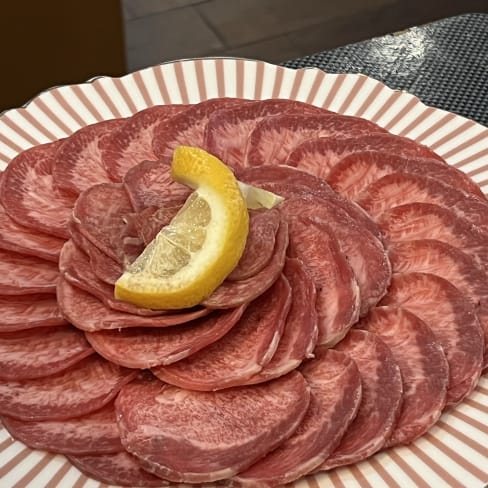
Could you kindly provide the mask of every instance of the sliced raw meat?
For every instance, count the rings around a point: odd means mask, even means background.
[[[488,277],[485,271],[477,265],[476,261],[469,255],[445,243],[434,240],[417,240],[397,243],[390,248],[389,255],[394,273],[420,272],[433,274],[445,279],[457,288],[473,303],[484,335],[484,358],[483,363],[484,367],[488,366]]]
[[[286,252],[288,245],[288,226],[285,222],[281,222],[276,237],[276,242],[272,258],[262,270],[254,276],[238,281],[225,281],[206,299],[201,303],[207,307],[213,309],[228,308],[232,308],[251,301],[258,297],[272,286],[280,275],[285,263]]]
[[[34,295],[10,296],[0,296],[0,308],[2,312],[0,319],[0,333],[7,332],[16,331],[38,327],[55,326],[66,324],[57,302],[55,295],[47,294],[32,294]]]
[[[166,383],[193,390],[206,391],[213,391],[244,384],[255,374],[259,372],[271,359],[277,348],[291,304],[291,289],[285,277],[281,276],[269,290],[251,303],[249,305],[239,321],[224,337],[189,357],[170,365],[154,368],[153,373]]]
[[[316,304],[316,294],[315,285],[312,277],[299,259],[287,258],[283,272],[291,287],[292,295],[292,302],[278,346],[272,358],[261,371],[248,380],[246,384],[256,384],[279,377],[297,368],[304,359],[313,357],[313,353],[318,337],[317,313],[315,308]]]
[[[4,171],[0,191],[1,202],[9,216],[19,224],[52,235],[62,238],[69,238],[66,226],[72,211],[76,197],[57,189],[54,185],[52,171],[55,154],[63,140],[61,140],[33,147],[22,152],[12,160]]]
[[[475,196],[487,203],[480,189],[467,175],[456,168],[436,159],[425,159],[402,155],[371,151],[351,154],[339,161],[331,170],[326,179],[335,190],[348,198],[353,199],[371,183],[386,175],[399,172],[440,179],[444,183]]]
[[[100,143],[124,124],[124,119],[113,119],[89,125],[80,129],[63,141],[55,154],[52,174],[55,186],[60,189],[77,195],[95,184],[110,182],[110,178],[103,164]]]
[[[155,316],[164,314],[164,311],[147,309],[114,298],[114,287],[102,281],[93,273],[89,259],[84,253],[77,248],[70,239],[64,246],[60,258],[59,269],[65,279],[75,286],[99,299],[107,307],[111,309],[142,316]]]
[[[310,192],[316,194],[334,194],[334,192],[324,180],[298,168],[278,164],[274,165],[269,164],[264,166],[264,164],[259,167],[253,167],[245,168],[236,172],[236,176],[242,181],[259,186],[263,183],[281,183],[293,186],[298,185],[309,187]]]
[[[359,316],[360,295],[358,286],[352,270],[345,256],[342,252],[331,228],[325,225],[316,223],[307,219],[293,218],[290,223],[290,240],[289,255],[300,259],[313,277],[317,291],[317,298],[316,307],[318,315],[318,327],[319,331],[318,344],[332,346],[341,340],[350,328],[357,320]]]
[[[275,246],[276,236],[280,222],[280,215],[279,211],[275,209],[250,212],[249,231],[245,248],[243,254],[236,267],[226,279],[236,281],[247,279],[257,274],[268,264],[272,257]]]
[[[472,391],[477,384],[481,372],[483,360],[483,334],[472,303],[454,286],[446,280],[432,274],[422,273],[406,273],[395,275],[388,293],[382,302],[383,305],[391,305],[404,308],[413,313],[429,326],[443,349],[449,365],[449,381],[447,393],[447,404],[456,404]]]
[[[0,249],[0,294],[5,295],[20,295],[36,293],[55,293],[56,287],[56,281],[59,275],[59,272],[56,264],[33,256],[28,256]]]
[[[302,422],[294,433],[275,450],[246,470],[238,474],[235,478],[241,486],[258,487],[272,487],[285,485],[309,473],[328,457],[343,436],[355,416],[361,400],[361,378],[354,362],[346,355],[337,351],[324,349],[317,354],[315,359],[305,364],[300,370],[311,389],[310,405]]]
[[[88,477],[109,485],[125,486],[130,487],[162,487],[169,486],[169,483],[143,470],[138,460],[127,452],[124,451],[113,454],[91,455],[68,455],[67,458],[75,467]]]
[[[124,178],[124,187],[129,197],[131,203],[136,212],[140,212],[149,207],[155,207],[157,208],[177,205],[182,206],[186,199],[192,191],[189,187],[183,185],[177,182],[172,178],[170,173],[171,167],[169,163],[157,161],[145,161],[138,164],[128,171]]]
[[[124,265],[130,264],[142,251],[144,247],[142,241],[128,223],[127,215],[134,213],[131,204],[121,184],[100,184],[92,187],[80,195],[73,210],[73,219],[77,226],[77,230],[87,239],[105,254],[118,263]]]
[[[375,133],[382,133],[386,131],[377,125],[367,120],[354,117],[334,114],[320,115],[300,115],[287,114],[264,118],[258,123],[248,137],[246,149],[246,166],[259,166],[265,164],[285,164],[291,152],[300,144],[309,139],[320,137],[352,137]]]
[[[116,401],[116,408],[122,443],[127,450],[143,461],[143,467],[170,481],[198,483],[228,478],[243,470],[279,445],[295,431],[306,413],[310,399],[310,390],[302,375],[295,371],[276,380],[260,385],[241,387],[215,392],[195,392],[164,384],[156,380],[134,381],[122,389]]]
[[[378,219],[378,223],[386,239],[391,242],[397,242],[424,239],[435,239],[449,244],[463,251],[477,259],[478,264],[488,270],[488,233],[483,232],[463,218],[459,217],[449,209],[438,205],[427,203],[411,203],[392,208],[381,214]]]
[[[212,343],[217,341],[229,331],[239,320],[247,306],[243,305],[239,308],[222,311],[217,311],[210,315],[184,324],[166,328],[135,328],[119,330],[109,330],[86,333],[86,337],[92,346],[97,352],[108,360],[120,365],[132,368],[149,368],[160,365],[167,365],[183,359],[202,349]]]
[[[358,462],[369,457],[382,448],[386,441],[390,437],[401,409],[403,394],[403,387],[400,370],[389,347],[382,341],[378,335],[361,330],[351,330],[345,338],[337,345],[335,349],[349,356],[357,365],[361,377],[362,391],[361,402],[356,416],[343,436],[339,445],[317,470],[322,471]]]
[[[115,453],[123,451],[116,421],[114,405],[113,401],[99,410],[89,414],[71,419],[39,421],[22,421],[7,417],[2,417],[2,422],[12,436],[33,449],[39,449],[57,453],[77,455],[85,455]]]
[[[123,266],[118,263],[106,255],[87,239],[78,231],[79,226],[72,221],[68,225],[70,231],[71,239],[79,249],[89,256],[90,261],[90,265],[94,274],[102,281],[113,286],[118,278],[122,275],[124,270]]]
[[[356,196],[356,202],[364,208],[375,220],[386,210],[403,204],[416,202],[436,204],[451,209],[458,217],[463,217],[484,231],[488,231],[488,202],[466,193],[442,182],[430,177],[404,173],[392,173],[377,180]]]
[[[47,235],[30,228],[20,225],[7,214],[2,204],[0,204],[0,248],[42,258],[52,262],[57,262],[64,240],[57,237]]]
[[[322,137],[305,141],[294,149],[288,157],[286,164],[300,168],[322,178],[326,179],[331,169],[343,158],[350,154],[367,151],[379,151],[390,154],[401,154],[405,156],[424,158],[431,158],[443,161],[440,157],[427,147],[418,143],[413,140],[387,133],[369,134],[353,138]]]
[[[170,313],[158,316],[140,316],[109,309],[105,305],[92,295],[70,284],[65,278],[61,277],[57,287],[57,297],[61,311],[71,323],[80,329],[89,332],[111,329],[120,329],[130,327],[168,327],[188,322],[208,314],[209,310],[202,308],[185,310],[178,313]]]
[[[189,107],[185,105],[161,105],[148,108],[137,113],[125,121],[123,125],[100,143],[100,147],[102,151],[102,160],[107,172],[112,180],[120,183],[129,169],[140,162],[146,160],[153,161],[157,159],[152,149],[154,133],[157,125]]]
[[[244,106],[219,110],[212,113],[205,128],[204,147],[211,153],[230,166],[235,168],[244,166],[246,144],[249,135],[259,121],[265,117],[289,113],[301,115],[306,114],[326,114],[326,110],[301,102],[282,99],[269,99],[249,103]]]
[[[391,277],[391,267],[383,245],[375,236],[367,232],[339,206],[332,202],[312,196],[287,198],[279,207],[285,218],[306,217],[320,226],[325,225],[331,230],[338,243],[342,253],[346,256],[358,284],[360,293],[360,316],[366,315],[371,306],[375,306],[386,293]]]
[[[93,353],[92,349],[86,340],[83,333],[70,325],[47,327],[39,329],[0,333],[0,378],[10,380],[20,380],[38,378],[59,372],[67,368]]]
[[[183,145],[199,147],[205,149],[204,144],[204,134],[207,123],[211,114],[217,110],[227,108],[234,106],[241,106],[249,102],[245,100],[234,98],[216,98],[201,102],[172,117],[171,119],[162,122],[154,129],[153,143],[152,148],[157,159],[170,160],[173,154],[173,150],[179,145]]]
[[[287,198],[295,196],[308,196],[312,194],[325,200],[331,204],[335,201],[335,205],[339,206],[354,219],[367,230],[377,237],[381,239],[381,234],[377,225],[361,207],[338,194],[323,180],[300,170],[287,166],[279,165],[273,166],[268,165],[264,166],[247,168],[237,174],[238,179],[242,181],[268,190]]]
[[[446,395],[449,373],[447,361],[441,346],[436,340],[434,334],[426,324],[410,312],[402,308],[386,307],[378,307],[372,309],[368,317],[359,322],[358,327],[378,335],[387,345],[391,349],[394,358],[400,368],[403,384],[403,403],[398,420],[391,436],[384,445],[389,447],[401,444],[408,444],[424,434],[439,419],[446,402]]]
[[[18,381],[13,380],[0,382],[0,414],[23,420],[37,421],[46,420],[62,420],[81,416],[100,409],[115,397],[123,385],[134,379],[138,371],[130,370],[111,363],[96,355],[92,355],[61,372],[42,378]]]

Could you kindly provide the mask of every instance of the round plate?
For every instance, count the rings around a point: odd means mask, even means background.
[[[465,172],[488,193],[488,129],[466,118],[438,109],[426,106],[409,93],[391,90],[377,80],[358,74],[328,74],[313,68],[293,70],[254,60],[218,58],[177,61],[145,69],[120,78],[101,77],[82,84],[54,88],[39,95],[22,108],[6,111],[0,117],[0,169],[4,168],[15,155],[28,147],[67,136],[86,124],[117,117],[125,117],[152,105],[174,103],[195,103],[209,98],[229,96],[253,99],[286,98],[303,101],[344,114],[362,117],[375,122],[393,133],[408,137],[429,146],[450,163]],[[474,392],[458,406],[447,410],[436,425],[427,434],[410,446],[386,450],[359,464],[306,478],[295,483],[296,488],[363,487],[387,488],[402,487],[482,487],[488,480],[488,379],[485,374]],[[88,479],[68,463],[64,457],[26,448],[22,443],[12,440],[6,430],[0,427],[0,486],[63,488],[67,486],[82,488],[101,486],[98,482]]]

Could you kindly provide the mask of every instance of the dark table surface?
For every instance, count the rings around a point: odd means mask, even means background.
[[[362,73],[381,81],[392,88],[404,90],[416,96],[426,104],[453,112],[472,119],[484,125],[488,125],[488,14],[474,13],[444,19],[396,33],[349,45],[286,62],[282,65],[293,68],[316,67],[330,73]]]

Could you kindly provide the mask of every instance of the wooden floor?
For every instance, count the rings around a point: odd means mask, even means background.
[[[488,12],[488,0],[252,0],[122,0],[124,16],[127,70],[131,71],[170,60],[193,57],[227,55],[259,59],[277,63],[372,37],[394,32],[442,18],[469,12]]]

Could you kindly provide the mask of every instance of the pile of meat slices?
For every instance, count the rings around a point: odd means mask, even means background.
[[[488,361],[488,202],[473,182],[426,147],[391,134],[371,122],[288,100],[250,101],[230,98],[209,100],[192,106],[156,106],[130,117],[93,124],[62,140],[30,148],[13,159],[2,175],[0,217],[0,304],[0,412],[3,424],[15,438],[32,447],[65,454],[82,472],[105,483],[133,486],[166,486],[174,482],[202,483],[223,480],[227,486],[278,486],[312,473],[358,462],[385,448],[412,442],[434,425],[445,407],[459,402],[472,391]],[[200,146],[229,164],[239,179],[286,197],[275,209],[251,212],[249,237],[242,260],[226,281],[198,307],[175,312],[143,309],[113,298],[113,283],[181,206],[190,191],[169,178],[169,162],[177,145]]]

